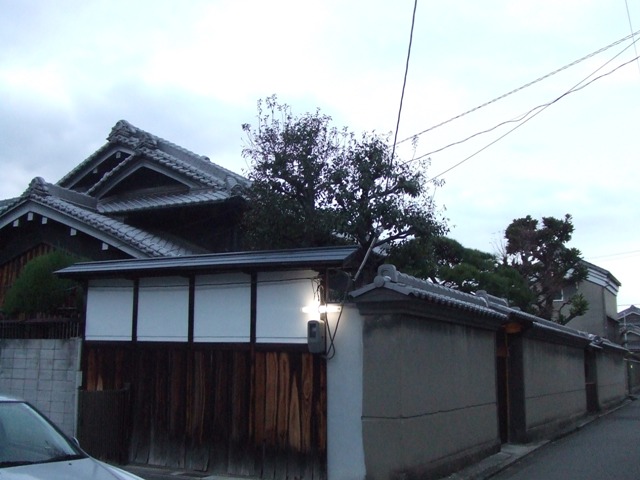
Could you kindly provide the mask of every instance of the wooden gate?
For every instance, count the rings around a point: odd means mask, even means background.
[[[129,389],[120,390],[94,391],[79,391],[79,418],[77,430],[78,439],[83,449],[93,456],[102,460],[117,463],[125,463],[128,457],[127,447],[129,403]]]
[[[200,471],[216,474],[250,476],[268,479],[292,478],[326,479],[326,369],[324,360],[301,349],[258,350],[246,348],[224,348],[212,346],[148,345],[125,346],[87,343],[85,349],[86,390],[93,391],[120,388],[126,384],[131,383],[131,422],[128,426],[128,462]]]

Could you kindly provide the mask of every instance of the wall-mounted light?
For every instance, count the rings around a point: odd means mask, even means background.
[[[308,305],[301,308],[301,312],[311,315],[327,313],[339,313],[341,310],[341,306],[334,304],[323,304],[317,303],[312,305]]]

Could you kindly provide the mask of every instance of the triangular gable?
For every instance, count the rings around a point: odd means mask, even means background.
[[[162,189],[196,189],[209,188],[226,191],[229,198],[240,193],[232,187],[249,185],[249,181],[243,177],[210,162],[208,158],[198,155],[168,141],[137,128],[122,119],[112,129],[107,143],[58,182],[59,186],[88,194],[96,198],[100,198],[116,194],[126,196],[142,191],[147,192],[150,185]]]
[[[193,188],[202,188],[203,184],[194,173],[183,170],[178,170],[169,165],[136,154],[129,157],[123,162],[104,176],[91,188],[86,193],[99,199],[106,197],[119,196],[128,196],[156,191],[188,191]]]
[[[73,192],[75,202],[56,194],[65,190],[46,183],[40,178],[36,178],[25,193],[0,215],[0,229],[19,227],[21,222],[29,221],[37,214],[43,221],[54,221],[86,234],[104,243],[106,248],[113,247],[135,258],[189,255],[202,252],[197,249],[172,241],[98,213],[87,205],[92,199]],[[84,204],[78,201],[79,198],[85,200]]]

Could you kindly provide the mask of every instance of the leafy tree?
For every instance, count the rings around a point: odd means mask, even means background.
[[[255,130],[247,123],[243,127],[249,142],[243,150],[243,157],[252,159],[251,169],[248,175],[253,187],[247,192],[250,206],[244,217],[244,238],[250,249],[283,248],[317,246],[325,245],[340,241],[332,234],[334,221],[324,207],[328,201],[326,197],[329,183],[329,159],[335,158],[341,143],[346,140],[346,134],[330,127],[330,118],[318,111],[294,118],[289,107],[277,103],[277,98],[273,96],[258,104],[258,124]]]
[[[571,215],[567,214],[562,220],[552,217],[543,217],[541,224],[530,216],[514,220],[505,231],[506,242],[503,263],[516,269],[527,281],[534,295],[534,302],[526,309],[543,318],[565,323],[576,316],[584,314],[589,306],[583,296],[573,296],[565,301],[570,308],[568,315],[561,314],[554,318],[554,299],[559,298],[563,290],[568,287],[573,287],[586,278],[588,271],[582,262],[581,253],[577,248],[567,248],[566,244],[571,240],[574,229]]]
[[[493,295],[506,299],[512,304],[518,305],[531,301],[531,294],[527,284],[516,270],[500,263],[496,255],[465,247],[455,240],[442,236],[423,238],[416,238],[405,242],[392,249],[389,260],[404,272],[422,278],[428,278],[437,283],[469,293],[480,290],[484,290]]]
[[[26,264],[13,284],[6,293],[3,308],[4,313],[12,318],[21,314],[30,315],[55,313],[59,308],[66,306],[72,297],[79,298],[78,291],[80,287],[76,281],[58,278],[53,272],[75,263],[81,259],[60,251],[54,252],[36,257]]]
[[[559,323],[564,325],[577,316],[585,314],[588,310],[589,306],[588,302],[582,293],[576,293],[567,300],[562,303],[557,312],[557,316],[556,321]],[[565,307],[569,307],[567,316],[564,312]]]
[[[244,219],[244,235],[248,248],[256,249],[319,246],[341,243],[357,244],[364,250],[387,243],[392,244],[411,235],[426,235],[445,232],[444,222],[436,217],[424,174],[427,163],[400,163],[391,158],[391,150],[386,140],[375,134],[365,134],[358,138],[346,129],[338,129],[330,125],[331,118],[318,111],[295,117],[288,105],[278,103],[276,95],[258,103],[258,122],[255,128],[248,124],[242,125],[248,139],[242,155],[252,161],[248,176],[253,186],[247,194],[251,206]]]

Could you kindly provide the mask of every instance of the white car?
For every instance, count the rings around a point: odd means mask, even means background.
[[[81,450],[75,441],[68,438],[51,422],[27,402],[0,395],[0,480],[142,480],[141,478],[94,459]]]

